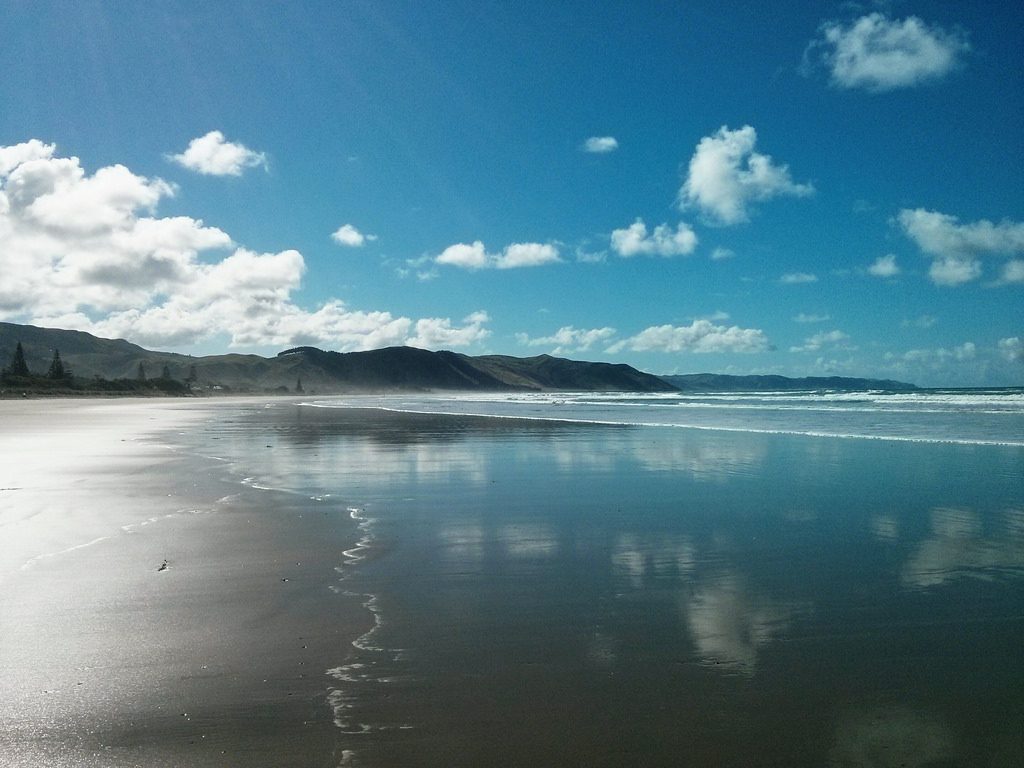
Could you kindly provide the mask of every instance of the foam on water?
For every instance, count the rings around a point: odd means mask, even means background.
[[[362,605],[372,616],[372,627],[350,643],[353,649],[350,660],[343,664],[326,670],[326,674],[342,685],[328,689],[327,698],[333,713],[333,722],[343,733],[351,735],[365,734],[398,728],[403,729],[411,727],[406,725],[393,726],[358,722],[353,712],[356,704],[364,696],[367,687],[376,687],[393,682],[395,678],[382,675],[378,669],[376,662],[383,659],[394,662],[402,658],[402,651],[385,647],[374,640],[384,624],[377,594],[354,591],[334,585],[331,591],[363,600]],[[375,540],[372,528],[376,521],[359,508],[351,507],[347,510],[362,534],[356,545],[342,552],[345,561],[335,569],[339,574],[339,582],[346,582],[350,576],[350,568],[365,559]],[[353,760],[357,753],[351,752]]]
[[[1024,390],[930,390],[913,392],[843,391],[678,393],[479,393],[424,395],[360,396],[303,403],[311,407],[361,407],[398,412],[457,415],[613,425],[624,425],[828,437],[979,445],[1024,446]]]

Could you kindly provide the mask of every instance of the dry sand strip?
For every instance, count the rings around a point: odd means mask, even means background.
[[[242,486],[225,465],[172,449],[177,434],[202,427],[243,403],[222,401],[88,400],[0,401],[0,763],[4,768],[48,766],[337,766],[345,753],[326,698],[330,684],[323,671],[344,662],[351,643],[373,620],[357,603],[330,590],[343,551],[357,538],[351,519],[311,502]]]

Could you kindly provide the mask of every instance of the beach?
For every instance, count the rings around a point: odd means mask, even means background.
[[[356,526],[345,516],[336,520],[333,511],[239,484],[220,461],[175,449],[183,434],[209,423],[213,413],[237,407],[226,402],[51,400],[1,402],[0,536],[4,540],[0,580],[0,753],[3,766],[338,765],[342,757],[326,696],[322,658],[343,658],[347,644],[366,630],[370,618],[357,602],[330,591],[341,551],[353,541]]]
[[[789,434],[760,428],[752,410],[741,432],[731,411],[719,419],[726,429],[654,424],[642,398],[592,403],[562,395],[486,402],[457,396],[196,401],[0,403],[4,420],[0,523],[15,548],[5,548],[0,594],[1,750],[10,765],[473,766],[477,765],[1016,766],[1024,758],[1020,591],[1024,568],[1024,449],[994,429],[971,441]],[[838,424],[825,412],[808,432],[863,429],[845,404]],[[947,421],[926,425],[902,403],[884,418],[910,420],[929,435]],[[867,404],[863,424],[883,423]]]

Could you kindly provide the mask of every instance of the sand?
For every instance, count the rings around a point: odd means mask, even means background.
[[[225,464],[176,449],[176,439],[189,430],[208,428],[218,414],[238,405],[223,401],[86,400],[0,401],[0,763],[4,766],[337,766],[347,754],[327,699],[332,682],[323,671],[344,662],[351,643],[373,620],[356,600],[337,594],[335,566],[358,535],[350,518],[311,500],[245,488]]]

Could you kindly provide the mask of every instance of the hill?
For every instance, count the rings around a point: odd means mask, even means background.
[[[740,376],[702,373],[703,374],[667,375],[660,377],[681,391],[795,391],[818,390],[858,391],[865,390],[912,391],[918,389],[915,385],[897,381],[846,377],[812,377],[792,378],[776,375],[762,375]]]
[[[528,391],[551,390],[603,391],[674,391],[674,386],[653,375],[643,373],[627,365],[568,360],[547,355],[526,358],[492,355],[475,357],[448,351],[435,352],[411,347],[395,347],[363,352],[337,353],[306,346],[289,349],[271,358],[254,355],[232,354],[200,357],[148,350],[124,340],[103,339],[84,332],[0,323],[0,366],[10,362],[17,342],[21,342],[32,373],[45,373],[56,349],[77,380],[108,379],[136,379],[140,364],[149,377],[158,376],[166,369],[171,380],[189,381],[198,392],[271,392],[296,391],[300,382],[303,391],[314,393],[374,392],[385,391]]]

